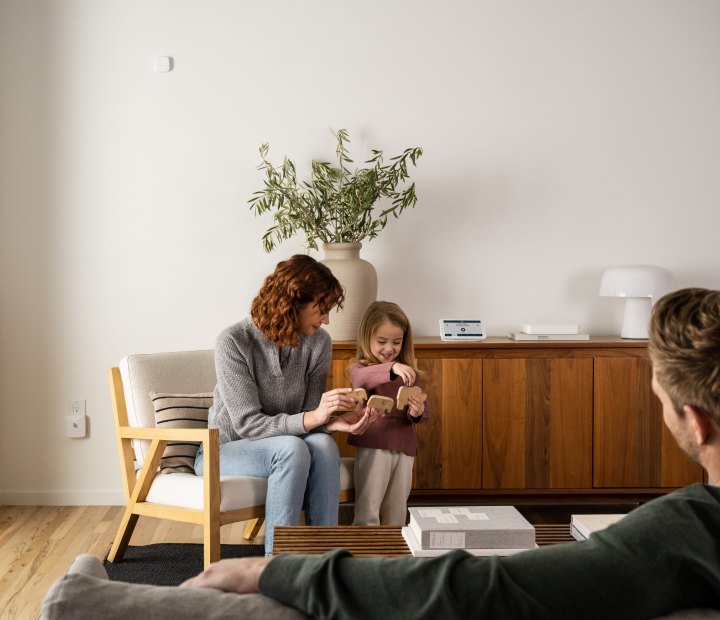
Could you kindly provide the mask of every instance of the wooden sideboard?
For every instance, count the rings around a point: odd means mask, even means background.
[[[445,343],[437,337],[421,337],[414,340],[419,369],[427,374],[422,383],[432,410],[432,419],[418,426],[418,453],[414,467],[413,496],[466,496],[505,496],[504,501],[643,501],[686,485],[705,480],[703,470],[684,456],[663,423],[661,406],[651,389],[651,369],[645,341],[625,340],[618,337],[592,337],[589,341],[521,342],[495,336],[478,343]],[[328,389],[351,386],[344,370],[355,353],[355,342],[334,342]],[[334,434],[342,456],[354,456],[354,447],[347,445],[346,433]]]

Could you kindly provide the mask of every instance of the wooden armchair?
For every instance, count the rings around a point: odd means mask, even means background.
[[[217,429],[155,429],[154,412],[149,395],[150,391],[181,394],[212,392],[216,381],[212,351],[198,351],[131,356],[122,360],[120,368],[110,368],[108,373],[126,505],[126,511],[108,557],[109,562],[120,561],[128,545],[139,516],[143,515],[202,525],[204,529],[204,567],[220,559],[220,526],[249,519],[243,535],[247,539],[254,539],[264,521],[267,480],[263,478],[219,475],[219,433]],[[168,441],[202,441],[204,446],[204,476],[180,473],[156,475]],[[354,500],[353,477],[354,459],[341,459],[341,502]],[[137,475],[136,468],[138,464],[142,467]]]

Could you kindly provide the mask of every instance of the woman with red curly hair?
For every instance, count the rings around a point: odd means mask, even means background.
[[[342,307],[344,293],[341,285],[326,266],[305,255],[296,255],[277,265],[275,272],[268,276],[251,306],[251,316],[225,329],[218,337],[215,348],[217,383],[214,392],[214,402],[209,412],[209,428],[220,429],[220,476],[246,476],[267,478],[265,552],[272,556],[274,525],[298,525],[301,509],[305,507],[307,525],[337,525],[340,488],[340,456],[331,433],[338,430],[361,435],[377,417],[377,411],[351,412],[332,418],[333,413],[353,408],[355,403],[345,396],[351,389],[343,388],[324,393],[332,355],[331,336],[320,327],[329,323],[329,313],[334,306]],[[199,476],[203,471],[202,445],[196,456],[195,469]]]

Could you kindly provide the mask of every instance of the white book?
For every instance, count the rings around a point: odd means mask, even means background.
[[[584,514],[582,515],[572,515],[571,520],[571,534],[578,540],[587,540],[593,532],[600,531],[617,522],[627,515],[623,514],[598,514],[592,515]]]
[[[509,334],[511,339],[522,341],[585,341],[589,340],[589,334],[529,334],[521,332],[510,332]]]
[[[535,544],[535,529],[513,506],[470,506],[409,508],[410,518],[409,526],[423,550],[454,549],[532,549]]]
[[[410,551],[414,557],[438,557],[454,550],[450,548],[442,549],[422,549],[422,548],[415,535],[410,527],[403,527],[401,531]],[[509,556],[529,549],[474,549],[464,548],[462,550],[472,555],[481,557],[500,556]],[[533,548],[537,548],[536,544]]]
[[[578,334],[579,330],[579,325],[575,324],[520,324],[520,331],[529,334]]]

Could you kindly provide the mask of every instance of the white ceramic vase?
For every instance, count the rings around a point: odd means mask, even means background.
[[[326,243],[322,244],[325,257],[321,262],[327,266],[345,289],[344,309],[339,311],[332,310],[330,314],[330,324],[323,327],[330,335],[334,341],[349,340],[356,340],[361,319],[368,306],[377,299],[378,282],[376,270],[371,263],[360,258],[360,251],[363,243]]]

